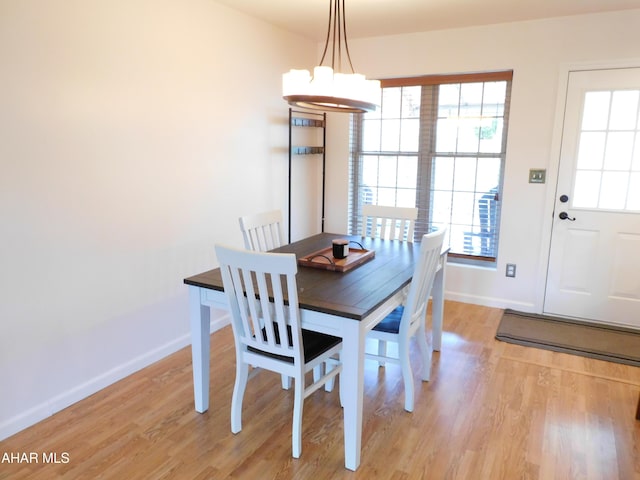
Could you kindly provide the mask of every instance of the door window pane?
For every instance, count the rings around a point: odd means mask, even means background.
[[[605,171],[602,176],[602,179],[600,195],[599,208],[608,209],[625,209],[626,195],[628,183],[628,174],[624,172],[609,172]]]
[[[633,172],[630,177],[627,204],[626,206],[628,210],[640,211],[640,172]]]
[[[598,201],[600,186],[601,173],[598,171],[577,171],[576,176],[573,199],[573,207],[580,208],[593,208],[598,205]]]
[[[589,91],[585,95],[585,100],[576,165],[576,171],[574,184],[573,207],[582,208],[617,210],[633,210],[637,208],[638,196],[633,189],[638,188],[635,172],[640,172],[640,135],[639,122],[640,90]]]
[[[606,91],[600,92],[586,92],[585,99],[582,123],[582,130],[606,130],[609,114],[610,92]]]
[[[609,130],[632,130],[636,128],[637,124],[638,98],[638,90],[627,90],[625,91],[617,91],[613,92],[612,99],[611,112]]]
[[[608,135],[603,168],[606,170],[629,170],[631,162],[633,148],[634,136],[634,132],[610,132]]]
[[[578,154],[577,168],[582,169],[601,169],[604,155],[606,134],[603,132],[593,132],[583,131],[580,136],[580,140]]]

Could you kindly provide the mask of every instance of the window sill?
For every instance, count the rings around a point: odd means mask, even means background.
[[[464,255],[448,254],[448,264],[464,266],[483,269],[492,270],[497,270],[497,263],[496,259],[487,257],[478,257],[476,258]]]

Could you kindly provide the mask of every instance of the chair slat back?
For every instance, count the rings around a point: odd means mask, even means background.
[[[302,338],[300,326],[296,279],[297,265],[295,254],[278,254],[235,249],[217,245],[216,252],[221,270],[225,294],[229,303],[232,319],[232,325],[237,346],[241,350],[251,347],[262,352],[291,358],[296,363],[303,361],[302,346]],[[288,335],[288,325],[292,334]]]
[[[267,251],[284,245],[284,237],[282,227],[283,221],[280,209],[257,214],[240,217],[239,221],[246,249],[256,251]]]
[[[414,228],[415,221],[418,213],[418,209],[414,207],[396,207],[373,205],[367,204],[362,206],[362,218],[361,235],[364,237],[406,241],[413,242]]]
[[[440,259],[446,229],[444,228],[425,235],[421,239],[420,257],[416,265],[405,304],[403,316],[400,326],[400,335],[408,335],[418,327],[420,322],[424,322],[431,290],[438,267]]]

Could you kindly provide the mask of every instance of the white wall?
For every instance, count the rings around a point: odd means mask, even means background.
[[[620,62],[640,64],[640,10],[629,10],[625,12],[561,18],[556,19],[375,38],[350,41],[351,56],[357,69],[372,78],[384,78],[434,74],[514,69],[513,78],[498,265],[496,270],[450,264],[447,272],[446,295],[449,299],[528,311],[541,312],[557,170],[558,150],[556,111],[560,73],[567,71],[569,65],[612,64]],[[347,224],[346,211],[337,207],[347,203],[348,122],[346,117],[337,118],[333,116],[330,121],[329,141],[331,150],[329,172],[331,180],[329,195],[332,206],[327,222],[328,230],[339,231]],[[548,178],[546,185],[528,184],[529,168],[547,168]],[[517,264],[517,278],[505,278],[505,263]]]
[[[213,244],[242,242],[237,220],[240,215],[275,208],[286,210],[287,106],[281,97],[281,74],[295,64],[313,63],[317,46],[206,0],[115,0],[111,1],[29,0],[3,0],[0,17],[0,440],[188,343],[187,291],[182,278],[215,267]]]

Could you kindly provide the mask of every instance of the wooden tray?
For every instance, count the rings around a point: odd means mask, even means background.
[[[332,271],[345,272],[354,268],[372,259],[375,255],[375,251],[371,250],[350,248],[348,256],[343,259],[335,259],[333,256],[333,248],[329,247],[305,256],[298,259],[298,265],[307,267],[323,269]]]

